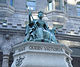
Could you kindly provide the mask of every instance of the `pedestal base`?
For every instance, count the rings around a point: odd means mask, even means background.
[[[14,61],[11,67],[72,67],[71,63],[71,59],[72,60],[70,56],[71,50],[67,47],[64,45],[57,44],[51,43],[37,42],[25,42],[27,43],[22,43],[15,46],[14,47],[15,52],[14,57]]]

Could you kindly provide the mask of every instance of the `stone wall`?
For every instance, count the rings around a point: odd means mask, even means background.
[[[36,0],[36,10],[39,11],[47,11],[47,9],[48,5],[47,0]]]

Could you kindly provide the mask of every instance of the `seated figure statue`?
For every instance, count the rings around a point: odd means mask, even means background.
[[[44,40],[44,31],[46,31],[47,32],[49,28],[48,27],[46,23],[42,20],[43,16],[43,12],[39,11],[41,12],[38,12],[39,21],[38,19],[36,23],[37,25],[37,29],[36,30],[37,34],[37,38],[41,40]]]
[[[57,43],[57,42],[56,38],[54,34],[54,30],[53,28],[50,32],[49,28],[46,23],[42,20],[43,16],[43,12],[42,11],[38,12],[38,18],[40,19],[37,20],[35,19],[34,18],[32,22],[31,19],[32,14],[30,12],[29,17],[29,23],[26,27],[26,36],[24,41],[33,41],[46,42]],[[32,16],[32,18],[33,18],[33,17]]]

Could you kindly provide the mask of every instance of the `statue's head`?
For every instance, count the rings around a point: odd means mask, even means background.
[[[41,20],[43,17],[43,12],[41,11],[39,13],[38,11],[38,16]]]

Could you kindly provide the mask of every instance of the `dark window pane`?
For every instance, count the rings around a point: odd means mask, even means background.
[[[80,67],[80,57],[71,57],[73,58],[72,63],[73,67]]]
[[[0,67],[2,67],[3,55],[2,51],[1,53],[0,51]]]

